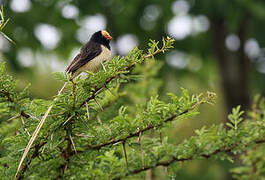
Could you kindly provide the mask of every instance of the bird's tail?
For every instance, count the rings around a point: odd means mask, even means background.
[[[25,149],[22,157],[19,164],[16,172],[15,177],[16,178],[22,165],[22,164],[26,157],[30,149],[38,134],[40,130],[48,116],[53,107],[53,105],[51,105],[48,109],[45,114],[42,118],[34,132],[27,145]],[[61,89],[58,93],[59,96],[62,93],[66,86],[68,82],[65,82],[65,83]]]

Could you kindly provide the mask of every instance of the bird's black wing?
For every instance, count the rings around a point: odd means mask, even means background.
[[[102,48],[101,48],[100,44],[91,42],[89,42],[82,48],[80,52],[74,59],[68,67],[67,66],[66,72],[70,73],[74,73],[75,72],[80,68],[96,57],[102,52]]]
[[[73,71],[71,71],[73,66],[77,63],[78,60],[80,60],[80,54],[78,54],[78,56],[77,54],[71,63],[67,68],[65,71],[69,73],[71,72]]]

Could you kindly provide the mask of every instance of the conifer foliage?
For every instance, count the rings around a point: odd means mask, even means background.
[[[161,47],[158,42],[151,40],[146,53],[136,47],[125,57],[116,57],[105,63],[106,72],[102,70],[95,74],[88,72],[86,78],[78,77],[72,83],[66,73],[55,73],[56,78],[64,83],[68,82],[66,89],[51,100],[37,99],[29,99],[29,85],[21,92],[16,92],[16,80],[9,76],[3,62],[0,67],[0,173],[4,179],[9,179],[15,175],[22,153],[38,123],[50,105],[54,106],[31,149],[18,174],[17,179],[102,179],[145,178],[145,171],[161,166],[168,167],[167,175],[173,178],[182,162],[205,158],[214,158],[233,162],[236,154],[242,155],[243,166],[230,170],[238,178],[244,178],[264,176],[265,162],[263,155],[265,138],[265,99],[257,98],[252,111],[243,119],[240,107],[234,108],[228,118],[230,122],[225,125],[214,125],[209,128],[204,128],[195,131],[197,135],[177,144],[167,141],[167,134],[163,134],[163,130],[168,128],[175,122],[196,116],[200,105],[205,103],[214,104],[215,93],[208,92],[204,94],[190,95],[187,89],[182,89],[181,95],[168,94],[168,98],[162,100],[158,96],[158,90],[162,83],[156,76],[161,64],[153,59],[154,56],[170,49],[175,41],[168,37],[162,40]]]

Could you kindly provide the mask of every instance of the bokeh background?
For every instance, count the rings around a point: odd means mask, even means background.
[[[194,119],[179,123],[168,132],[171,139],[175,141],[180,141],[194,134],[194,129],[213,124],[218,124],[226,121],[226,117],[232,108],[240,104],[245,109],[250,108],[253,97],[257,94],[265,95],[265,0],[259,0],[116,0],[1,0],[0,4],[4,5],[5,15],[10,21],[4,31],[9,37],[15,41],[16,45],[12,44],[0,35],[0,61],[6,61],[10,73],[18,79],[19,87],[24,88],[26,84],[31,83],[31,98],[40,98],[51,99],[61,85],[52,77],[52,72],[63,71],[67,65],[77,53],[82,45],[87,42],[92,33],[105,28],[114,38],[111,44],[113,55],[126,55],[135,45],[145,50],[149,39],[160,40],[164,36],[173,37],[176,41],[174,49],[164,55],[159,56],[158,60],[165,63],[159,72],[158,77],[164,81],[160,91],[161,97],[168,92],[179,93],[182,86],[193,93],[199,93],[209,91],[217,92],[218,99],[215,106],[205,106],[200,109],[201,114]],[[177,171],[179,179],[231,179],[228,168],[235,165],[225,162],[207,161],[203,160],[184,164],[182,168]],[[149,179],[162,178],[158,175],[150,174]]]

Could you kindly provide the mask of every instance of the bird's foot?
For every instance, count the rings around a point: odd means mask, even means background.
[[[106,69],[102,61],[101,64],[103,68],[104,72],[106,72]]]

